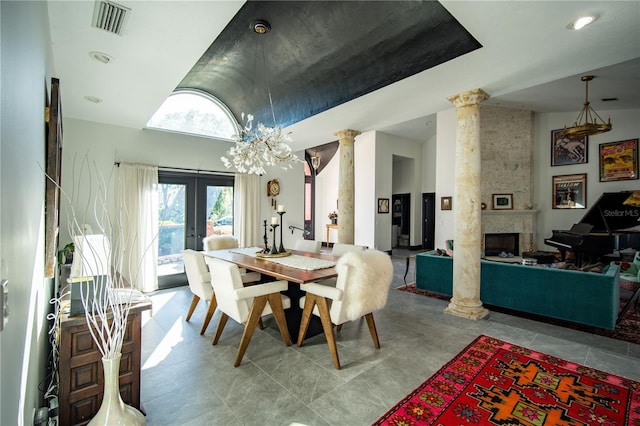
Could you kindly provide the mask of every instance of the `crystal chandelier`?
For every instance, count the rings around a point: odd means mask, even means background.
[[[254,118],[252,114],[247,114],[247,119],[236,144],[221,159],[226,168],[234,167],[238,172],[261,175],[265,174],[265,167],[272,166],[278,166],[284,169],[292,168],[294,163],[303,162],[292,151],[288,143],[291,142],[289,134],[284,132],[282,124],[269,127],[259,121],[254,128],[253,122]],[[251,22],[250,29],[258,35],[266,34],[271,28],[267,21],[260,20]],[[264,66],[267,77],[267,87],[270,106],[274,124],[275,119],[268,75],[268,67]],[[263,58],[266,64],[266,55],[262,44]],[[244,112],[241,117],[244,121]]]
[[[581,81],[584,81],[586,85],[586,90],[585,101],[581,110],[573,126],[569,127],[565,126],[562,132],[563,136],[578,138],[586,136],[599,134],[607,132],[613,128],[609,118],[607,123],[591,108],[589,100],[588,87],[588,83],[595,77],[591,75],[581,76]]]

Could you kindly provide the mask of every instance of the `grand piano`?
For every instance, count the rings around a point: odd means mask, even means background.
[[[544,240],[545,244],[558,248],[564,260],[567,251],[574,252],[576,263],[581,265],[587,263],[595,262],[604,255],[628,248],[640,250],[640,191],[622,191],[620,192],[603,193],[588,211],[579,223],[573,225],[570,230],[553,230],[552,237]]]

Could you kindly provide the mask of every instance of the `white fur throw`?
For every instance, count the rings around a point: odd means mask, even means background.
[[[347,320],[354,320],[366,314],[385,307],[389,288],[393,278],[393,267],[390,257],[386,253],[372,249],[359,252],[349,252],[341,256],[336,266],[338,274],[346,274],[347,281],[345,284],[343,301],[346,305],[345,315]]]

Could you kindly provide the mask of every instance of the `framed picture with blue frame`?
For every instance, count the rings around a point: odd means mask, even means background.
[[[566,136],[563,135],[563,129],[551,130],[551,166],[557,166],[579,164],[583,164],[588,162],[588,136],[580,137],[579,138]]]

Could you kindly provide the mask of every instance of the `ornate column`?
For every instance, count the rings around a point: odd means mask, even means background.
[[[445,312],[451,314],[474,320],[483,318],[490,312],[483,307],[480,297],[481,221],[481,155],[480,132],[480,103],[490,97],[481,89],[475,89],[448,98],[456,107],[457,120],[456,137],[455,182],[453,209],[455,216],[455,227],[453,269],[453,295]]]
[[[338,204],[338,243],[354,244],[354,193],[355,189],[354,166],[354,147],[355,137],[361,133],[354,130],[346,129],[334,133],[339,139],[339,156],[340,154],[339,173]]]

